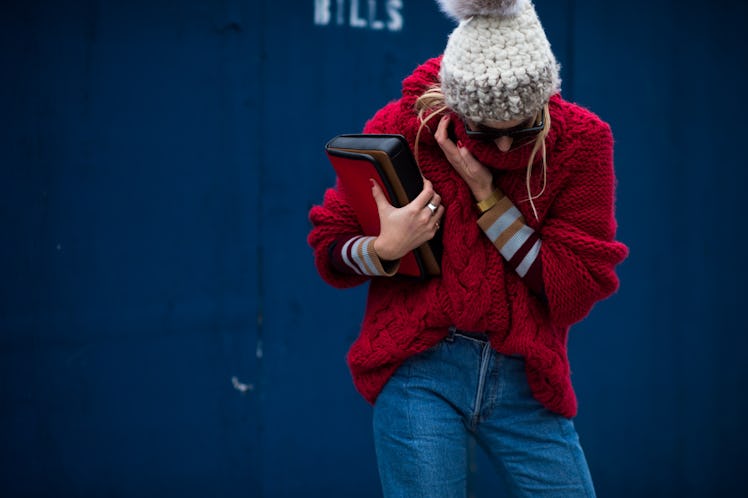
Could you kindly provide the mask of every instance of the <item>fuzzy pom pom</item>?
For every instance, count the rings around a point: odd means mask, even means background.
[[[458,21],[477,15],[485,16],[508,17],[516,16],[522,9],[526,5],[529,0],[436,0],[443,12]]]

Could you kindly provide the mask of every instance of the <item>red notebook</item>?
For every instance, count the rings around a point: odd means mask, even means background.
[[[325,150],[338,176],[338,188],[348,201],[354,210],[365,235],[379,235],[380,225],[377,207],[371,192],[370,178],[374,177],[393,206],[402,207],[415,198],[423,190],[423,178],[406,140],[401,135],[340,135],[335,137],[326,144]],[[402,258],[397,274],[423,278],[441,275],[440,264],[442,248],[440,227],[435,237]]]

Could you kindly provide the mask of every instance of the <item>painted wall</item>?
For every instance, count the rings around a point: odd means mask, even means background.
[[[8,1],[0,6],[0,228],[0,496],[20,496],[380,496],[370,434],[370,408],[353,390],[343,358],[361,319],[366,288],[340,291],[327,287],[316,274],[306,241],[308,209],[335,180],[321,147],[337,133],[356,132],[377,108],[398,96],[400,80],[419,63],[441,51],[452,26],[431,0],[81,1]],[[748,329],[743,318],[745,223],[742,210],[748,176],[742,155],[747,8],[743,2],[613,2],[536,0],[537,8],[563,69],[564,96],[591,108],[612,125],[616,139],[619,235],[632,252],[620,269],[622,289],[574,329],[569,347],[580,409],[577,425],[601,497],[734,496],[748,485],[745,456]],[[498,486],[483,457],[476,453],[470,493],[476,497],[494,496]]]

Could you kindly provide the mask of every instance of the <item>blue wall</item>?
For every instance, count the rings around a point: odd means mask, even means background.
[[[306,241],[308,209],[335,179],[321,147],[334,134],[357,131],[376,109],[398,95],[401,80],[415,65],[441,51],[452,26],[430,0],[340,0],[320,10],[315,1],[5,1],[0,8],[0,155],[0,496],[380,496],[370,435],[370,408],[354,391],[343,359],[360,323],[366,289],[338,291],[325,286],[316,274]],[[616,140],[619,237],[631,247],[631,256],[620,268],[622,289],[574,329],[569,347],[581,411],[576,423],[601,497],[731,496],[748,487],[746,411],[748,328],[743,317],[745,221],[742,211],[748,177],[741,148],[744,135],[747,7],[741,2],[616,2],[536,0],[537,8],[563,68],[564,96],[591,108],[612,124]],[[493,496],[498,485],[478,453],[470,491],[475,498]]]

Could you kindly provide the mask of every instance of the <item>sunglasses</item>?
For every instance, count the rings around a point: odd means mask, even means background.
[[[540,113],[540,121],[536,123],[536,118],[531,118],[524,122],[511,128],[501,129],[492,128],[478,124],[475,129],[471,129],[467,122],[465,122],[465,131],[468,137],[472,139],[491,141],[504,137],[511,137],[514,141],[513,145],[524,143],[536,137],[544,129],[544,113]]]

